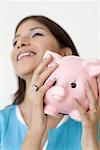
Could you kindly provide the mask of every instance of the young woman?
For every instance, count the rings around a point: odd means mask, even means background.
[[[56,63],[50,67],[46,67],[53,57],[50,55],[45,59],[43,61],[43,56],[46,50],[50,50],[58,53],[63,56],[68,55],[79,55],[72,41],[69,36],[61,27],[51,20],[43,16],[29,16],[20,21],[15,30],[15,35],[13,43],[13,49],[11,53],[11,58],[16,74],[18,78],[18,90],[15,94],[14,103],[10,106],[7,107],[0,112],[0,146],[1,150],[38,150],[42,149],[53,150],[89,150],[99,150],[99,143],[100,135],[98,132],[98,125],[100,113],[100,77],[97,77],[98,89],[98,104],[90,86],[89,82],[87,80],[86,86],[86,90],[89,101],[89,113],[87,113],[78,102],[76,99],[74,103],[76,107],[79,111],[82,119],[82,123],[73,120],[66,115],[64,116],[62,115],[57,118],[53,118],[44,114],[44,103],[43,99],[47,90],[52,86],[54,82],[57,82],[55,78],[51,80],[46,84],[43,84],[48,77],[58,66]]]

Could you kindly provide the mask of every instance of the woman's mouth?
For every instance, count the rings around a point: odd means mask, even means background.
[[[18,55],[17,57],[17,61],[23,60],[25,58],[29,58],[34,56],[35,55],[37,54],[32,51],[27,51],[25,52],[24,52]]]

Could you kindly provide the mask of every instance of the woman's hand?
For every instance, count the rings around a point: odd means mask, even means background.
[[[79,110],[82,120],[82,129],[83,127],[82,134],[82,149],[85,150],[99,150],[98,132],[98,126],[100,126],[100,121],[99,123],[100,119],[100,76],[97,77],[98,91],[98,96],[97,100],[88,81],[86,83],[86,91],[89,101],[89,110],[87,113],[76,99],[75,104],[75,105],[78,110]]]
[[[45,84],[44,83],[51,73],[57,68],[58,64],[56,63],[48,68],[47,66],[50,62],[52,58],[51,54],[49,57],[43,60],[41,64],[37,67],[33,74],[33,76],[28,90],[27,91],[27,95],[29,100],[30,106],[30,119],[29,130],[28,130],[26,138],[25,137],[24,147],[27,147],[28,150],[35,149],[40,149],[41,141],[43,134],[46,128],[46,121],[47,123],[46,115],[44,113],[43,102],[44,96],[46,92],[52,85],[55,81],[55,78],[49,81]],[[37,91],[32,88],[33,85],[35,85],[39,88],[38,89]]]

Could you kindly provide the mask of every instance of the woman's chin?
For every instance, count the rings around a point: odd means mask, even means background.
[[[30,68],[26,69],[28,68],[24,68],[22,69],[18,69],[16,72],[17,75],[23,79],[25,79],[30,76],[32,77],[33,73],[33,70],[35,69],[28,69]]]

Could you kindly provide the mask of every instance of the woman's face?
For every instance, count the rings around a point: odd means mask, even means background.
[[[13,49],[11,53],[11,57],[12,63],[14,67],[16,74],[22,78],[26,75],[29,75],[33,73],[33,71],[40,63],[46,50],[50,50],[59,53],[60,48],[58,43],[56,39],[51,33],[46,26],[45,26],[38,22],[34,20],[28,20],[26,21],[20,25],[14,38],[13,45]]]

